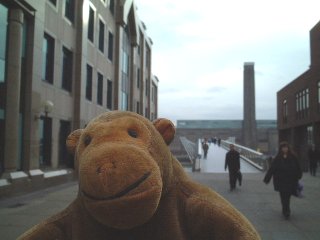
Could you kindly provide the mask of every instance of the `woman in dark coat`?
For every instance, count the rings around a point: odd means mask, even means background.
[[[282,206],[282,212],[285,218],[288,219],[290,215],[290,199],[291,195],[295,193],[297,189],[298,184],[298,180],[302,177],[302,172],[297,158],[295,154],[291,150],[289,144],[286,142],[282,142],[279,147],[279,151],[277,155],[273,161],[270,167],[265,176],[264,181],[267,185],[269,183],[272,177],[273,177],[274,190],[279,192]]]

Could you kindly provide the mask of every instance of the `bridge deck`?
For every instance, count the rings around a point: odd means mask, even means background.
[[[212,143],[209,146],[208,154],[206,159],[203,158],[203,153],[201,159],[200,166],[201,172],[211,172],[218,173],[225,172],[224,168],[225,160],[225,156],[227,152],[223,147],[219,147],[219,146]],[[256,172],[260,172],[260,171],[247,162],[241,159],[240,164],[241,168],[241,172],[245,173],[248,172],[254,173]]]

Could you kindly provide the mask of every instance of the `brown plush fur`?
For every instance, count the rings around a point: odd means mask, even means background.
[[[212,190],[197,183],[190,179],[180,164],[172,155],[167,145],[172,141],[175,131],[173,124],[167,119],[157,119],[153,123],[139,115],[129,112],[112,111],[101,115],[91,121],[85,129],[73,131],[67,139],[67,148],[75,154],[79,176],[79,193],[77,197],[66,209],[32,228],[18,239],[43,239],[91,239],[95,240],[104,239],[120,240],[129,239],[166,239],[170,240],[191,239],[223,239],[228,240],[237,239],[260,239],[258,234],[248,220],[224,199]]]

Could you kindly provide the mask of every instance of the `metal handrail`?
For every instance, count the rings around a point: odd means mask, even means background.
[[[262,153],[236,143],[232,142],[233,141],[222,140],[221,143],[221,147],[222,145],[225,149],[229,149],[229,145],[232,144],[234,145],[235,149],[236,150],[240,153],[240,157],[244,160],[246,161],[256,168],[261,171],[265,170],[267,167],[267,156],[266,156]]]
[[[192,164],[192,170],[195,171],[199,171],[200,169],[200,159],[201,155],[199,155],[199,146],[193,142],[189,140],[185,137],[180,137],[180,140],[187,154],[189,159]]]

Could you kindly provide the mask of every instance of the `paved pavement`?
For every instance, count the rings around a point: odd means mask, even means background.
[[[233,192],[229,192],[228,177],[228,173],[189,173],[194,179],[212,188],[233,204],[239,210],[252,222],[260,234],[263,240],[320,240],[320,171],[317,177],[312,177],[306,172],[302,180],[304,187],[304,198],[293,198],[291,203],[292,213],[290,220],[284,220],[281,214],[280,200],[278,194],[273,191],[272,184],[266,185],[262,183],[263,173],[243,173],[243,185],[239,187]],[[65,208],[75,197],[77,193],[77,182],[72,182],[66,184],[18,197],[8,199],[0,201],[0,238],[4,240],[9,240],[14,239],[26,230],[40,221]]]

